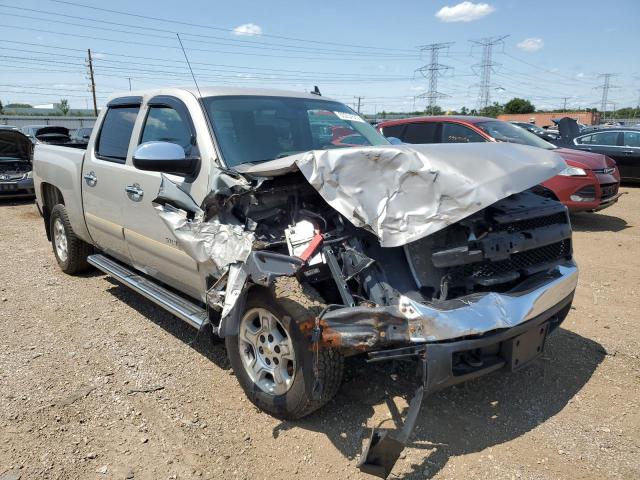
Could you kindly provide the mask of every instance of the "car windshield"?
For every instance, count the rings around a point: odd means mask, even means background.
[[[484,122],[479,122],[475,125],[492,137],[497,141],[502,142],[515,143],[543,148],[550,150],[557,148],[556,146],[542,139],[525,129],[507,122],[497,121],[486,121]]]
[[[388,141],[357,114],[343,104],[331,100],[282,97],[258,96],[227,96],[202,98],[227,167],[231,167],[246,163],[258,163],[316,149],[331,149],[358,146],[389,145]]]

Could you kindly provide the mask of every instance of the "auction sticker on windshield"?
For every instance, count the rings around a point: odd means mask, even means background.
[[[344,112],[334,111],[333,113],[339,118],[342,120],[349,121],[361,122],[365,123],[365,120],[363,119],[359,116],[358,115]]]

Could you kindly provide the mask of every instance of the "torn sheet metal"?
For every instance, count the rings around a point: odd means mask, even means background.
[[[160,217],[176,237],[179,246],[200,265],[210,262],[220,271],[229,265],[236,262],[245,262],[252,249],[254,238],[253,232],[247,231],[241,225],[225,224],[216,219],[212,219],[208,221],[189,220],[184,212],[167,204],[154,207]]]
[[[401,344],[432,342],[463,338],[468,336],[479,335],[496,330],[514,327],[549,310],[574,292],[578,279],[578,268],[572,260],[552,271],[537,275],[524,282],[515,289],[504,293],[489,292],[477,293],[438,303],[424,304],[403,296],[397,306],[339,308],[328,312],[319,321],[322,328],[322,345],[329,348],[339,348],[355,352],[363,352]],[[299,326],[304,333],[313,328],[313,321],[305,321]]]
[[[310,183],[330,205],[357,226],[369,230],[379,238],[383,247],[401,246],[429,235],[465,218],[512,194],[520,192],[551,178],[566,167],[564,160],[552,151],[527,146],[502,143],[417,145],[351,148],[311,151],[292,159]],[[281,161],[277,166],[279,173],[285,169]],[[260,173],[268,174],[266,164]]]

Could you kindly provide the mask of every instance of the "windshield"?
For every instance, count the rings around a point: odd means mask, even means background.
[[[479,122],[475,125],[481,129],[492,137],[497,141],[502,142],[515,143],[543,148],[550,150],[558,147],[540,138],[534,134],[523,128],[507,122],[497,121],[487,121],[485,122]]]
[[[316,149],[332,149],[359,146],[386,145],[390,143],[370,125],[342,103],[326,100],[283,97],[239,96],[211,97],[202,99],[226,164],[229,168],[244,163],[257,163]]]

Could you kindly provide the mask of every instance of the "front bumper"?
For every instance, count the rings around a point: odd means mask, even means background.
[[[370,440],[361,457],[357,467],[364,472],[384,479],[388,476],[409,440],[416,423],[423,399],[435,391],[500,370],[515,370],[535,359],[542,353],[547,335],[559,326],[566,317],[570,309],[577,280],[577,267],[572,263],[558,267],[555,277],[544,283],[543,278],[538,278],[534,284],[522,286],[507,294],[487,294],[490,299],[481,307],[482,299],[450,311],[460,310],[448,319],[455,323],[462,322],[457,328],[466,328],[467,320],[483,320],[483,326],[497,313],[487,303],[492,303],[500,310],[496,324],[502,324],[509,315],[516,315],[508,321],[509,326],[498,327],[480,336],[467,336],[453,340],[426,342],[424,335],[410,340],[414,345],[393,349],[381,350],[369,353],[369,362],[414,358],[422,365],[422,380],[410,404],[402,428],[395,430],[373,430]],[[422,320],[417,323],[422,326]]]
[[[35,192],[33,178],[25,178],[18,180],[0,180],[0,198],[31,198],[35,196]]]
[[[514,328],[550,311],[573,293],[578,282],[578,268],[572,260],[563,264],[530,277],[508,292],[500,293],[493,292],[477,293],[433,304],[424,304],[403,296],[397,306],[376,307],[372,308],[359,306],[342,308],[327,312],[319,321],[322,332],[320,340],[321,346],[341,349],[346,355],[412,345],[465,339]],[[313,321],[301,323],[301,329],[312,331]]]

